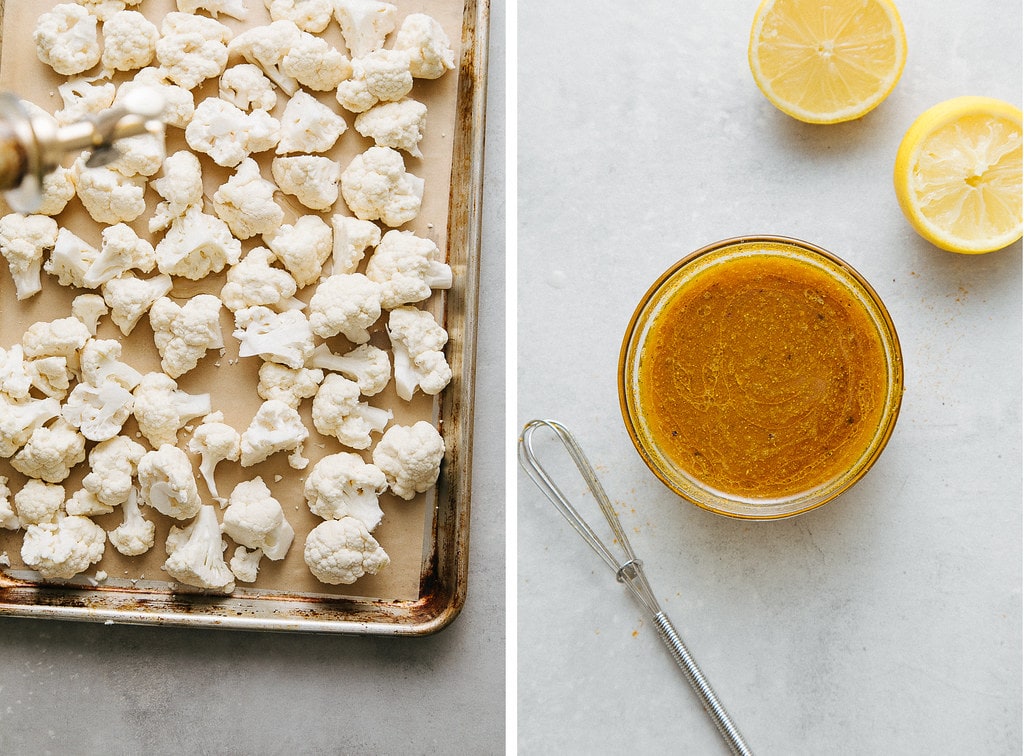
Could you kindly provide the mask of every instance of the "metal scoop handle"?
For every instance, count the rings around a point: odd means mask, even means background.
[[[733,754],[748,756],[752,753],[725,709],[668,618],[660,608],[643,571],[641,562],[636,556],[596,474],[573,435],[559,422],[552,420],[532,420],[525,425],[519,441],[519,462],[531,479],[574,529],[613,570],[618,581],[624,583],[633,595],[649,612],[661,638]],[[622,550],[624,559],[617,557],[599,537],[570,502],[540,463],[533,445],[533,435],[541,428],[548,428],[558,437],[579,471],[598,504],[614,535],[614,541]]]

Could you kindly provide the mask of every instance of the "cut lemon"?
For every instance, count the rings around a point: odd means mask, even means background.
[[[823,124],[852,120],[861,117],[879,105],[891,92],[900,78],[906,59],[906,39],[899,15],[891,0],[837,0],[825,4],[818,0],[763,0],[756,13],[749,42],[748,57],[755,82],[767,99],[786,114],[805,122]]]
[[[990,97],[956,97],[934,106],[918,117],[907,131],[897,151],[894,173],[895,191],[901,208],[914,229],[932,244],[949,251],[972,254],[990,252],[1005,247],[1021,238],[1024,215],[1022,208],[1022,117],[1020,109]]]

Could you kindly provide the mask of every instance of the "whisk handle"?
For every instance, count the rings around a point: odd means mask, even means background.
[[[732,752],[738,756],[751,756],[752,753],[700,669],[665,614],[660,611],[652,617],[659,634],[693,689],[700,698],[705,709]]]

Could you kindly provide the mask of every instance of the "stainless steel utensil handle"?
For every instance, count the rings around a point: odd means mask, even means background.
[[[659,634],[693,689],[702,701],[706,711],[732,752],[738,756],[751,756],[751,752],[726,710],[719,700],[702,672],[675,630],[673,625],[664,612],[659,612],[652,617]]]

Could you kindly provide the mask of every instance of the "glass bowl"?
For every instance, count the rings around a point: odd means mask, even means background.
[[[903,393],[903,365],[896,329],[879,296],[856,270],[830,252],[800,240],[776,236],[751,236],[725,240],[707,246],[678,261],[653,284],[635,310],[624,337],[619,360],[619,398],[624,421],[636,449],[653,473],[682,498],[717,514],[746,519],[775,519],[803,513],[834,499],[860,479],[878,458],[894,429]]]

